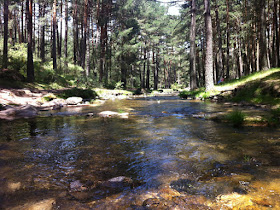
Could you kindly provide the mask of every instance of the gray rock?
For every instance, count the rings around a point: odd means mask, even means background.
[[[76,105],[82,102],[83,100],[83,98],[79,97],[70,97],[66,99],[66,104],[71,105]]]
[[[38,111],[34,106],[30,105],[26,105],[24,106],[20,106],[10,107],[5,110],[1,111],[0,112],[0,118],[3,119],[11,120],[19,118],[28,118],[35,117],[38,113]]]
[[[98,116],[106,118],[117,117],[124,118],[124,119],[128,118],[129,113],[121,113],[110,111],[104,111],[99,113],[98,112]]]

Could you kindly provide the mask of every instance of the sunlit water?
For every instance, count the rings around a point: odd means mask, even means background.
[[[191,117],[192,114],[202,112],[217,112],[227,109],[221,105],[199,102],[193,102],[180,100],[176,97],[154,97],[129,100],[107,101],[103,106],[66,109],[51,114],[42,112],[42,116],[34,119],[11,121],[0,121],[1,134],[0,139],[0,192],[2,208],[8,208],[21,205],[31,200],[41,199],[58,196],[61,192],[69,190],[70,183],[79,179],[82,183],[104,181],[112,178],[122,176],[130,177],[140,183],[140,190],[147,190],[156,189],[162,186],[169,186],[177,190],[197,195],[202,195],[208,198],[214,198],[220,194],[233,192],[237,188],[225,180],[197,184],[199,179],[211,180],[212,172],[216,173],[220,170],[219,163],[225,170],[216,177],[240,174],[250,174],[256,183],[266,183],[275,182],[276,186],[280,184],[277,180],[280,178],[279,170],[280,158],[280,129],[246,127],[242,128],[234,128],[229,125]],[[128,119],[91,117],[85,115],[90,112],[96,114],[104,110],[117,111],[129,111],[130,115]],[[195,186],[193,188],[187,187],[190,183]]]

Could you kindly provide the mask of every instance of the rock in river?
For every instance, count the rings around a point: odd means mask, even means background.
[[[0,119],[4,119],[11,120],[19,118],[26,118],[35,117],[38,113],[38,111],[34,106],[30,105],[26,105],[24,106],[15,106],[7,108],[6,110],[0,111]]]
[[[83,100],[83,98],[79,97],[70,97],[66,99],[66,104],[71,105],[76,105],[82,102]]]
[[[128,118],[129,113],[121,113],[110,111],[105,111],[98,113],[98,116],[105,118],[117,117],[124,118]]]

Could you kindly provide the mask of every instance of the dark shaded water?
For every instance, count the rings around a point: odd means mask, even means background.
[[[0,192],[2,208],[8,208],[22,205],[33,200],[55,197],[68,190],[70,183],[79,180],[83,183],[90,183],[102,182],[114,177],[125,176],[138,181],[141,185],[138,189],[144,190],[157,189],[163,186],[169,186],[174,189],[196,195],[201,195],[212,199],[221,194],[233,192],[248,193],[245,189],[235,186],[227,179],[218,182],[216,177],[227,177],[240,174],[245,176],[244,182],[250,177],[262,187],[270,183],[274,183],[273,193],[280,192],[279,186],[280,144],[280,129],[260,128],[234,128],[228,125],[192,118],[191,114],[202,112],[213,112],[224,111],[225,107],[215,104],[183,101],[175,97],[157,97],[155,98],[140,98],[132,100],[108,101],[102,106],[93,108],[89,107],[69,109],[63,110],[48,117],[49,113],[35,119],[11,121],[0,121],[0,181],[1,187]],[[87,112],[97,113],[104,110],[117,111],[130,111],[129,119],[119,119],[115,118],[105,119],[98,117],[86,117]],[[64,201],[59,208],[63,208]],[[72,116],[73,112],[79,115]],[[93,199],[103,198],[100,196]]]

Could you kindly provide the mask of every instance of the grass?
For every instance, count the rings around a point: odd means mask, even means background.
[[[233,124],[234,127],[238,127],[242,126],[243,122],[244,124],[245,118],[245,114],[238,110],[234,110],[236,111],[233,111],[230,113],[226,115],[226,120]]]
[[[235,102],[245,102],[253,104],[265,104],[280,107],[280,68],[276,68],[268,70],[257,72],[247,76],[245,76],[239,79],[227,81],[221,84],[215,86],[213,91],[209,92],[205,92],[205,88],[201,88],[193,91],[183,91],[178,95],[182,98],[194,97],[197,98],[206,99],[214,95],[218,95],[226,91],[228,91],[228,95],[225,95],[225,100]],[[229,90],[237,90],[233,94]]]

